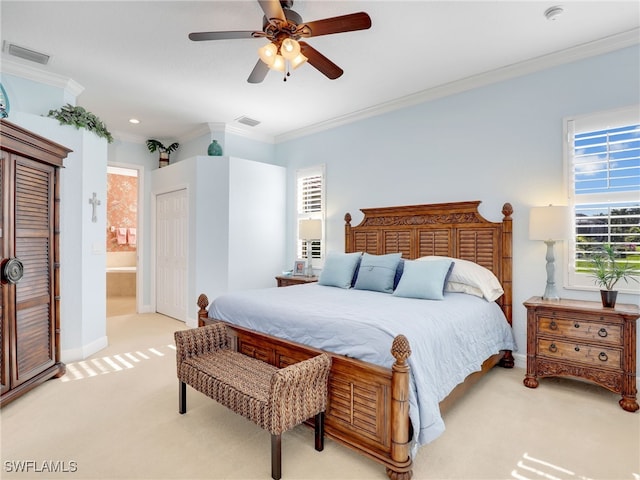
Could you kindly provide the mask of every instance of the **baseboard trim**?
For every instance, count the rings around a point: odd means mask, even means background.
[[[68,363],[84,359],[107,347],[108,345],[108,336],[104,336],[96,340],[78,348],[61,350],[61,361],[64,363]]]

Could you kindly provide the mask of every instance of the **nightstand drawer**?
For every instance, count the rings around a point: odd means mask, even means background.
[[[600,344],[621,345],[623,344],[622,326],[617,324],[592,322],[559,318],[548,316],[540,316],[538,320],[538,333],[548,335],[559,336],[572,339],[587,341],[592,341]]]
[[[553,339],[540,338],[538,344],[537,355],[544,357],[548,357],[560,360],[583,363],[595,367],[601,368],[618,369],[622,369],[622,357],[620,349],[566,342]]]

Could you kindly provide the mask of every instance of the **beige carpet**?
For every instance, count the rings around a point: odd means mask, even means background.
[[[86,361],[69,364],[66,377],[50,381],[1,409],[1,477],[9,479],[270,479],[270,453],[269,434],[189,388],[187,415],[177,414],[177,385],[172,333],[184,325],[158,314],[126,315],[127,309],[111,305],[108,323],[109,347]],[[539,388],[533,391],[522,386],[523,369],[495,369],[445,415],[447,431],[433,443],[422,448],[415,459],[414,479],[591,479],[640,480],[640,414],[623,412],[616,403],[619,396],[584,382],[556,379],[542,380]],[[313,449],[313,431],[308,427],[299,427],[283,435],[283,479],[387,479],[383,467],[328,439],[323,453]]]

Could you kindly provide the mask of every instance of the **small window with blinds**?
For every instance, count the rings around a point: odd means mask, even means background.
[[[297,171],[297,217],[298,221],[296,230],[297,234],[297,252],[298,258],[307,258],[309,252],[311,254],[310,259],[320,259],[323,255],[323,242],[325,203],[325,184],[324,165],[319,166]],[[307,239],[301,238],[300,221],[310,219],[321,220],[321,229],[320,238],[314,239]]]
[[[567,150],[567,160],[570,204],[574,212],[574,234],[568,243],[570,256],[568,287],[596,287],[590,274],[590,260],[606,244],[612,245],[620,261],[636,265],[640,272],[640,109],[636,106],[631,108],[574,118],[566,121],[568,145]],[[637,291],[637,285],[620,282],[615,287],[620,290]]]

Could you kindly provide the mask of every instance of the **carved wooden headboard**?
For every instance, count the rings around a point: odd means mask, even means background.
[[[505,203],[502,210],[504,217],[502,222],[490,222],[477,212],[480,201],[463,202],[376,208],[360,209],[365,214],[362,222],[356,226],[351,226],[351,216],[348,212],[345,216],[345,252],[366,252],[376,255],[401,252],[404,259],[413,259],[430,255],[447,256],[472,261],[491,270],[501,282],[505,293],[497,300],[509,322],[512,323],[512,205]]]

